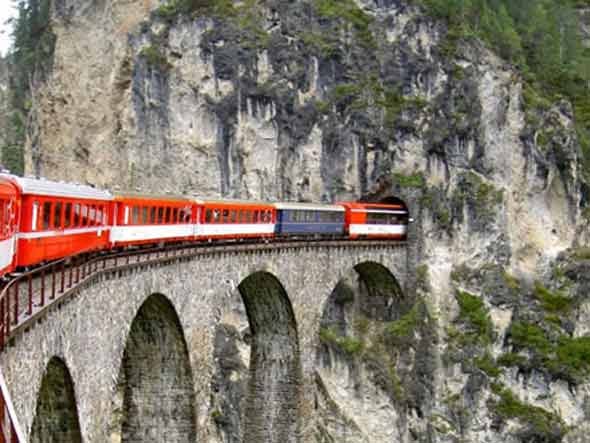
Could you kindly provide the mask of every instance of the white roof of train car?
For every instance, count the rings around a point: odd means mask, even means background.
[[[9,174],[0,174],[0,178],[3,178],[13,182],[18,186],[23,194],[27,195],[38,195],[56,197],[63,197],[102,200],[112,200],[113,196],[109,191],[97,189],[90,186],[84,185],[50,181],[50,180],[21,177]]]
[[[337,205],[324,204],[326,205],[319,204],[307,203],[284,202],[279,203],[275,203],[274,205],[276,209],[295,210],[301,210],[324,211],[334,211],[343,212],[345,211],[344,207]]]

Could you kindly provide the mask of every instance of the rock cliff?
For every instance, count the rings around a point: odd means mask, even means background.
[[[590,189],[585,181],[572,108],[568,101],[546,102],[527,86],[516,70],[476,41],[466,42],[452,40],[443,24],[427,17],[417,5],[401,0],[288,1],[194,2],[188,11],[182,2],[59,0],[54,5],[52,30],[57,36],[52,74],[36,95],[39,144],[26,155],[27,173],[113,188],[242,198],[323,201],[400,196],[407,200],[415,215],[413,258],[417,283],[410,290],[413,302],[385,319],[362,315],[366,289],[356,275],[334,293],[349,292],[353,296],[326,308],[326,334],[319,338],[317,394],[318,399],[317,442],[583,442],[588,431],[590,388],[588,381],[588,251],[590,214],[586,208]],[[211,403],[206,434],[210,442],[239,441],[240,411],[221,415],[245,389],[248,354],[243,319],[219,331],[219,392],[226,396]]]

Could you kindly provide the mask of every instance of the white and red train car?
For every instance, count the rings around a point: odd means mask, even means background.
[[[368,203],[344,202],[338,204],[345,207],[346,211],[345,219],[346,231],[351,239],[366,238],[376,238],[406,240],[407,235],[407,227],[409,220],[409,214],[407,208],[402,204],[386,204]]]
[[[274,206],[270,204],[245,201],[202,201],[197,201],[200,216],[198,219],[197,240],[233,239],[262,238],[268,238],[273,237],[275,229],[276,213]]]
[[[19,191],[15,184],[9,181],[0,178],[0,276],[12,271],[16,265],[16,235],[18,231],[18,218],[20,211],[18,206],[19,198]]]
[[[109,192],[82,185],[47,181],[0,174],[0,183],[4,190],[13,187],[17,196],[7,207],[7,214],[10,220],[10,239],[6,241],[6,252],[13,255],[14,262],[12,267],[27,267],[47,261],[87,252],[106,249],[109,245],[109,213],[111,206],[112,196]]]
[[[334,205],[291,203],[269,203],[245,201],[206,201],[185,197],[159,196],[129,193],[113,194],[89,186],[18,177],[10,174],[0,174],[0,277],[17,269],[29,267],[45,262],[89,252],[174,242],[221,242],[276,238],[376,238],[405,240],[407,233],[408,211],[404,204],[380,204],[347,202]]]
[[[196,228],[199,211],[198,205],[190,199],[182,197],[159,196],[136,194],[116,194],[113,201],[112,210],[113,215],[110,240],[113,247],[122,247],[132,245],[141,245],[160,242],[173,242],[194,240],[196,235]]]

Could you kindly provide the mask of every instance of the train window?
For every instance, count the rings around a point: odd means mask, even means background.
[[[231,210],[230,213],[230,223],[236,223],[237,219],[237,211],[235,210]]]
[[[179,213],[178,208],[173,208],[172,211],[172,223],[177,223],[179,222],[178,217]]]
[[[96,212],[96,221],[98,226],[100,226],[102,224],[103,216],[103,209],[102,205],[97,205]]]
[[[136,225],[140,224],[140,207],[138,206],[134,206],[133,205],[132,210],[131,224]]]
[[[167,207],[165,207],[164,210],[164,223],[169,224],[170,222],[170,220],[171,208]]]
[[[96,206],[94,205],[89,205],[88,225],[89,226],[94,226],[96,223]]]
[[[78,204],[74,204],[72,214],[72,225],[73,227],[77,227],[79,226],[80,216],[79,218],[80,212],[80,205]]]
[[[148,222],[148,208],[144,206],[145,207],[141,207],[141,218],[140,223],[143,224],[147,224]]]
[[[157,223],[159,224],[163,224],[164,220],[164,209],[163,207],[159,207],[158,209],[157,207]]]
[[[186,207],[181,210],[181,215],[182,223],[190,223],[191,219],[191,209],[190,207]]]
[[[205,212],[205,222],[210,223],[212,222],[212,213],[211,209],[207,208]]]
[[[72,204],[68,202],[68,203],[65,204],[64,214],[63,223],[63,227],[68,229],[71,225],[71,214]]]
[[[85,227],[83,226],[88,226],[88,209],[87,205],[81,203],[80,208],[80,226]]]
[[[147,223],[154,224],[156,223],[156,209],[155,207],[151,207],[149,213],[149,222]]]
[[[212,223],[219,223],[220,213],[218,209],[214,209],[212,213]]]
[[[44,202],[43,207],[43,212],[42,216],[43,218],[42,225],[42,229],[47,231],[50,227],[51,218],[52,212],[52,206],[51,202]]]
[[[253,213],[253,223],[258,223],[259,221],[259,211],[257,210],[256,209]]]

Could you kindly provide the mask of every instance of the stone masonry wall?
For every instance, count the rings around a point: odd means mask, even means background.
[[[213,403],[212,381],[217,363],[214,358],[217,326],[221,323],[229,323],[236,314],[231,301],[240,296],[238,287],[246,278],[259,271],[271,274],[281,283],[291,304],[296,324],[301,368],[299,403],[298,441],[311,441],[314,426],[315,350],[318,346],[321,314],[328,298],[338,283],[354,266],[367,261],[380,263],[390,270],[404,289],[407,281],[406,248],[392,245],[331,247],[317,245],[313,246],[240,253],[230,252],[214,253],[191,260],[158,267],[136,270],[117,278],[103,279],[85,289],[60,307],[54,309],[28,331],[20,336],[0,356],[0,361],[25,435],[29,438],[42,378],[50,358],[57,357],[64,361],[72,377],[83,442],[121,442],[117,402],[118,385],[125,348],[133,321],[144,302],[153,294],[161,294],[169,300],[176,311],[187,345],[191,368],[196,409],[196,441],[219,441],[215,422],[218,414]]]

